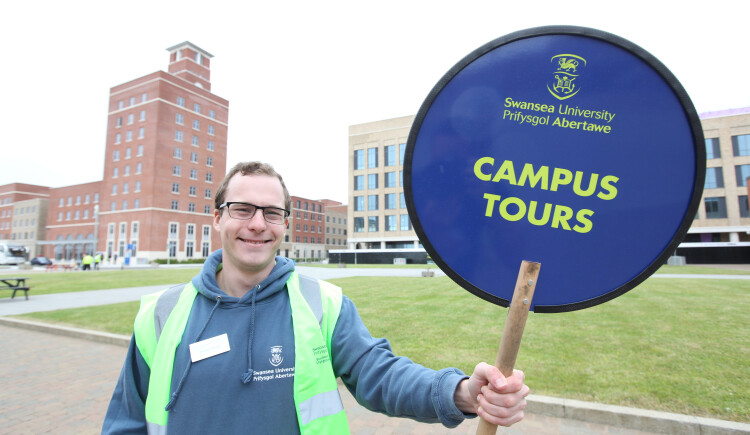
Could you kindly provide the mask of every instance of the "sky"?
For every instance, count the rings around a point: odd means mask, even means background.
[[[511,32],[546,25],[575,25],[606,31],[633,42],[659,59],[677,78],[688,93],[698,113],[750,106],[747,19],[750,2],[717,0],[709,4],[674,1],[528,1],[424,0],[239,2],[233,1],[39,1],[6,4],[0,32],[3,42],[0,81],[3,85],[0,103],[0,185],[16,182],[59,187],[102,180],[109,94],[110,88],[168,67],[167,48],[187,40],[214,55],[211,64],[212,93],[229,100],[228,168],[240,161],[258,160],[270,163],[283,175],[291,194],[312,199],[332,199],[346,203],[348,191],[348,126],[416,114],[431,89],[451,67],[479,46]]]

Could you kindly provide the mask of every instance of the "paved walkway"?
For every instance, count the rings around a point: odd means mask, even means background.
[[[126,346],[101,343],[0,325],[0,349],[4,349],[0,372],[0,434],[92,434],[99,433],[105,412],[125,357]],[[390,418],[368,411],[357,404],[343,386],[341,390],[352,432],[356,435],[419,434],[473,434],[476,430],[477,421],[467,421],[456,429],[450,430],[438,425],[424,424],[401,418]],[[525,420],[511,428],[498,430],[502,434],[594,434],[641,435],[653,433],[528,413]]]
[[[26,327],[10,327],[0,322],[0,348],[3,354],[0,369],[0,434],[36,434],[40,433],[75,434],[99,433],[108,402],[119,374],[126,351],[126,337],[115,338],[116,345],[82,339],[75,331],[69,336],[39,332]],[[500,428],[498,434],[582,434],[644,435],[655,433],[735,434],[750,433],[750,426],[678,415],[531,396],[525,420],[509,429]],[[31,295],[28,301],[21,298],[0,300],[0,316],[29,312],[137,300],[141,295],[165,287],[157,286],[50,295]],[[406,419],[385,417],[360,407],[345,389],[340,388],[352,431],[356,435],[423,434],[474,434],[478,420],[470,420],[452,431],[437,425],[422,424]],[[402,276],[421,276],[421,269],[342,269],[304,268],[304,273],[324,279],[355,275],[374,276],[393,275],[396,270]]]

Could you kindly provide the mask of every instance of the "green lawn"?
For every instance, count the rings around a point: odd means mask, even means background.
[[[199,269],[195,268],[161,268],[147,269],[113,270],[63,272],[41,272],[25,273],[21,271],[11,276],[24,276],[28,278],[27,285],[31,288],[30,295],[39,295],[105,289],[135,287],[186,282],[198,273]],[[1,292],[0,297],[11,297],[10,292]]]
[[[528,384],[535,394],[539,394],[746,422],[750,422],[750,307],[750,281],[736,280],[658,279],[649,279],[637,288],[610,302],[578,312],[551,314],[530,314],[516,367],[526,371]],[[354,302],[373,336],[388,336],[396,352],[432,368],[455,366],[469,373],[478,361],[494,362],[507,310],[483,301],[460,288],[447,278],[385,278],[364,277],[333,280]],[[33,314],[25,317],[130,335],[138,303],[133,303]]]

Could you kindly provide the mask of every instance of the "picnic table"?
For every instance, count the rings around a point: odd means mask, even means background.
[[[14,298],[17,291],[24,291],[25,299],[28,300],[28,293],[29,287],[25,285],[28,278],[24,277],[17,277],[11,278],[5,277],[0,279],[0,290],[12,290],[13,292],[11,299]]]

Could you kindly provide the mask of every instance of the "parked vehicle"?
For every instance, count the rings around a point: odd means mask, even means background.
[[[9,244],[5,242],[0,242],[0,265],[16,265],[21,264],[26,262],[26,257],[28,254],[27,249],[23,246],[19,245]]]
[[[39,256],[41,257],[36,257],[31,260],[30,263],[32,265],[48,266],[53,264],[53,262],[46,257],[45,257]]]

